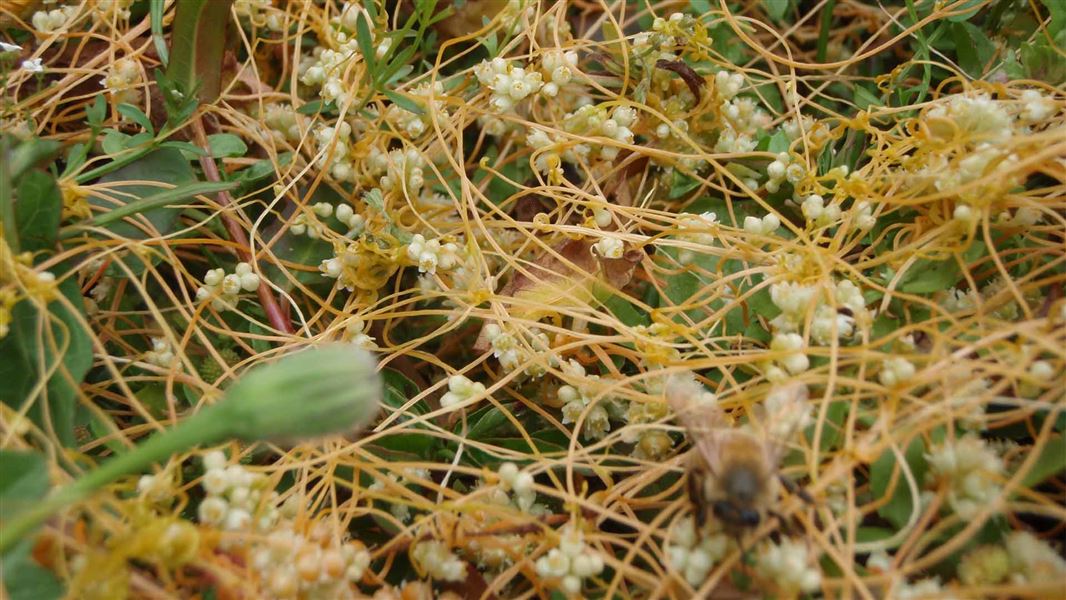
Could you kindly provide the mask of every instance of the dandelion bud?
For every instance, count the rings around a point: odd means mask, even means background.
[[[382,390],[374,359],[367,351],[350,345],[321,347],[291,355],[274,364],[251,371],[230,388],[224,401],[217,405],[221,414],[213,416],[228,422],[233,436],[246,440],[277,439],[296,439],[348,432],[365,424],[376,415]]]

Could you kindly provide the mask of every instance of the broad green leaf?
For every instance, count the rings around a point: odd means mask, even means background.
[[[791,0],[763,0],[763,4],[768,14],[773,20],[778,21],[782,20],[790,7]]]
[[[673,173],[671,185],[668,195],[669,199],[677,199],[687,194],[700,186],[702,182],[700,180],[690,176],[675,169]]]
[[[425,111],[421,106],[409,98],[391,90],[384,90],[383,94],[396,105],[409,112],[419,115],[423,115]]]
[[[0,160],[7,161],[8,171],[13,181],[18,181],[23,173],[29,169],[53,158],[61,151],[62,145],[57,141],[34,138],[18,144],[11,149],[7,156],[1,156]]]
[[[951,30],[960,66],[967,74],[976,79],[981,77],[995,52],[995,45],[980,29],[970,23],[962,22],[952,23]]]
[[[65,595],[63,583],[49,570],[39,565],[32,556],[33,540],[26,538],[5,553],[0,561],[0,571],[4,575],[0,582],[7,593],[4,597],[10,600],[57,600]]]
[[[54,248],[62,211],[62,199],[61,194],[53,176],[43,171],[36,170],[27,172],[20,180],[16,196],[15,210],[20,250],[35,252]]]
[[[914,262],[903,276],[896,288],[905,293],[924,294],[945,290],[953,286],[960,279],[961,271],[958,260],[954,257],[944,260],[920,259]],[[961,258],[964,264],[969,264],[984,253],[984,246],[983,242],[974,242]]]
[[[194,91],[202,103],[213,103],[220,93],[222,58],[226,40],[226,29],[230,19],[230,10],[233,0],[184,0],[177,3],[172,29],[170,59],[166,72],[168,79],[173,82],[181,93],[188,95]]]
[[[627,326],[646,325],[650,323],[650,319],[648,315],[640,310],[632,303],[623,297],[618,295],[610,295],[603,303],[606,308],[617,318]]]
[[[49,486],[47,463],[43,455],[33,452],[2,449],[0,453],[0,521],[6,521],[15,513],[35,504],[45,495]]]
[[[208,142],[211,154],[215,158],[241,157],[247,153],[248,147],[240,137],[232,134],[221,133],[219,134],[213,134],[208,136]]]
[[[881,499],[887,496],[894,469],[897,473],[895,485],[890,500],[878,510],[878,514],[889,521],[898,529],[907,523],[913,511],[912,494],[905,476],[897,469],[895,453],[887,449],[871,466],[870,475],[870,486],[875,498]],[[927,464],[924,455],[925,446],[921,438],[915,438],[903,454],[918,486],[924,481]]]
[[[1047,441],[1035,463],[1023,480],[1023,485],[1027,487],[1034,487],[1052,476],[1061,475],[1066,469],[1066,439],[1062,436],[1057,436]]]
[[[89,197],[90,204],[103,210],[96,218],[102,218],[114,235],[133,240],[146,239],[150,235],[132,224],[117,219],[137,214],[142,219],[146,219],[154,231],[164,235],[172,232],[182,210],[171,205],[191,196],[179,191],[196,183],[196,177],[191,167],[179,150],[172,148],[161,148],[147,154],[139,159],[102,177],[98,182],[110,184],[109,194],[119,199],[122,204],[118,205],[97,197]],[[145,264],[139,259],[131,259],[128,264],[135,274],[142,272]],[[157,186],[126,182],[159,182],[176,186],[177,192]],[[108,273],[113,276],[125,277],[125,272],[117,268]],[[152,199],[150,203],[140,205],[138,201]]]
[[[10,332],[0,342],[0,401],[18,411],[28,402],[33,403],[28,413],[33,421],[46,430],[53,429],[61,442],[69,446],[74,444],[74,421],[77,388],[91,366],[93,349],[90,337],[78,322],[84,302],[75,277],[66,277],[58,286],[59,293],[79,312],[77,316],[57,300],[47,306],[48,313],[42,314],[30,300],[24,300],[13,306]],[[43,389],[35,389],[41,379],[48,379]]]

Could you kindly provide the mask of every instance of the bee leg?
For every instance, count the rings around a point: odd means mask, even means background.
[[[695,508],[695,518],[697,528],[702,528],[707,519],[707,503],[703,501],[702,495],[700,491],[700,481],[690,473],[686,477],[686,483],[687,493],[691,502]]]
[[[789,493],[797,496],[806,503],[813,504],[814,500],[807,492],[790,479],[778,473],[778,478],[779,480]]]
[[[778,530],[786,536],[792,536],[793,529],[790,521],[783,515],[775,510],[767,509],[767,513],[776,519],[779,524]]]

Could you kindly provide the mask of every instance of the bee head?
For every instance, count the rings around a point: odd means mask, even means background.
[[[754,527],[758,525],[760,521],[760,517],[759,512],[751,508],[741,508],[727,500],[718,500],[713,503],[713,510],[715,517],[728,526],[743,527]]]

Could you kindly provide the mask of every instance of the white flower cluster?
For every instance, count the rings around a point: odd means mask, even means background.
[[[957,94],[949,97],[947,101],[934,106],[927,111],[926,119],[930,129],[937,137],[948,139],[953,137],[956,130],[978,142],[1006,142],[1013,134],[1013,126],[1012,119],[1005,106],[994,100],[987,94]]]
[[[672,529],[668,543],[664,548],[667,565],[681,574],[691,586],[698,587],[706,578],[715,564],[724,557],[729,548],[731,540],[727,534],[716,529],[706,534],[697,530],[693,519],[690,515],[682,519]]]
[[[745,83],[745,79],[742,73],[731,73],[725,70],[722,70],[715,74],[715,88],[720,96],[727,101],[733,99],[740,91]]]
[[[1066,560],[1044,541],[1025,531],[1015,531],[1008,535],[1005,545],[1012,566],[1010,579],[1015,583],[1028,582],[1061,582],[1066,580]]]
[[[754,235],[769,236],[775,233],[781,224],[780,218],[776,214],[770,213],[760,218],[753,216],[746,216],[743,224],[745,231]]]
[[[996,481],[1004,472],[1003,459],[981,439],[973,436],[966,436],[955,440],[948,440],[938,447],[933,448],[926,457],[929,464],[928,480],[936,482],[946,482],[948,486],[947,503],[951,510],[963,520],[974,519],[980,511],[993,503],[1000,490],[1000,485]]]
[[[723,128],[714,149],[719,152],[750,152],[756,148],[756,139],[760,132],[767,130],[773,118],[751,98],[744,97],[730,99],[722,105],[722,115],[724,119]]]
[[[426,159],[413,147],[406,150],[395,149],[386,153],[375,147],[369,152],[368,163],[373,171],[382,175],[379,181],[381,187],[385,192],[404,189],[412,195],[417,194],[424,184],[424,169],[426,165]]]
[[[820,194],[811,194],[805,198],[801,205],[801,210],[807,221],[809,223],[819,227],[824,227],[832,225],[840,218],[841,210],[839,204],[833,203],[826,205],[825,200]]]
[[[801,431],[813,422],[810,405],[805,402],[796,400],[795,391],[788,386],[775,386],[770,391],[761,405],[764,413],[773,417],[763,421],[762,425],[765,429],[770,439],[787,440],[789,436]],[[801,397],[806,398],[805,394]]]
[[[141,71],[139,62],[131,58],[121,58],[112,63],[109,68],[107,77],[101,80],[101,86],[111,95],[115,102],[124,103],[137,103],[140,97],[140,92],[136,87],[141,81]]]
[[[811,314],[810,331],[811,340],[820,345],[830,345],[834,339],[840,340],[849,339],[856,333],[857,325],[864,325],[870,321],[871,316],[860,288],[849,280],[842,279],[834,282],[831,288],[826,289],[820,284],[808,285],[792,282],[782,282],[773,284],[770,289],[771,301],[783,312],[769,322],[778,332],[791,333],[800,331]]]
[[[873,228],[876,223],[876,217],[873,216],[873,208],[870,202],[866,201],[858,201],[851,209],[854,214],[855,222],[859,229],[866,230]]]
[[[1022,92],[1020,97],[1021,105],[1021,109],[1018,114],[1021,120],[1028,123],[1035,123],[1045,121],[1057,111],[1057,107],[1053,99],[1046,96],[1039,90],[1029,89]]]
[[[236,304],[239,295],[242,291],[251,292],[257,290],[260,284],[260,277],[253,272],[250,264],[241,262],[236,265],[234,273],[227,274],[223,268],[210,269],[204,276],[204,285],[198,288],[196,294],[197,301],[204,301],[210,299],[215,310],[223,310]]]
[[[198,509],[199,521],[204,524],[219,527],[225,531],[232,532],[268,531],[274,527],[280,515],[273,503],[277,495],[270,487],[266,476],[253,473],[238,465],[227,465],[227,459],[221,451],[211,451],[202,458],[205,471],[201,484],[206,494]]]
[[[468,401],[484,394],[486,390],[485,385],[479,382],[475,382],[460,374],[457,374],[450,377],[448,381],[448,392],[442,395],[440,402],[441,406],[445,408],[449,408]]]
[[[407,257],[417,265],[420,273],[436,274],[438,268],[444,271],[452,270],[461,263],[461,258],[458,245],[452,242],[442,243],[437,239],[426,240],[422,234],[414,234],[406,249]]]
[[[583,136],[595,136],[604,137],[625,144],[633,143],[634,135],[631,128],[636,122],[637,118],[636,110],[625,105],[614,108],[609,117],[605,107],[592,105],[583,105],[576,111],[565,116],[562,129],[566,132]],[[528,145],[539,152],[534,160],[534,167],[541,173],[554,173],[561,177],[560,161],[575,163],[588,159],[596,149],[599,156],[611,161],[618,155],[619,149],[611,145],[598,145],[594,147],[586,143],[578,143],[568,142],[565,135],[560,134],[550,135],[543,129],[530,129],[526,139]]]
[[[806,344],[802,336],[797,333],[790,333],[778,332],[773,335],[770,346],[770,350],[781,355],[776,360],[780,367],[772,366],[767,369],[767,376],[770,381],[777,382],[787,381],[789,375],[796,375],[805,371],[809,368],[810,363],[806,351]]]
[[[680,215],[678,226],[681,231],[677,238],[709,249],[714,244],[715,236],[711,231],[717,230],[718,222],[716,213],[707,211],[698,215],[690,214]],[[681,248],[678,252],[678,262],[683,265],[691,264],[700,255],[705,254],[688,248]]]
[[[137,491],[140,496],[151,503],[162,503],[170,499],[174,494],[174,482],[171,476],[165,471],[160,473],[151,475],[144,475],[139,478],[137,485]]]
[[[344,34],[338,34],[346,39],[340,42],[336,50],[317,45],[312,52],[312,56],[303,60],[299,67],[300,81],[305,85],[319,88],[319,95],[325,102],[333,102],[339,107],[348,104],[353,100],[352,91],[359,88],[345,80],[345,74],[350,71],[349,67],[351,63],[362,56],[355,38],[348,39]]]
[[[782,183],[787,182],[794,185],[802,181],[807,174],[807,168],[802,162],[786,152],[778,153],[777,158],[769,164],[766,171],[769,179],[765,184],[765,189],[772,194],[778,191]]]
[[[887,387],[892,387],[909,381],[916,374],[916,366],[904,357],[891,357],[882,361],[880,372],[878,372],[878,380]]]
[[[113,15],[119,19],[129,19],[131,15],[130,7],[134,2],[134,0],[99,0],[90,4],[96,12],[97,18],[107,18]]]
[[[443,121],[449,117],[446,104],[440,98],[444,93],[443,82],[437,81],[432,83],[427,82],[420,85],[411,90],[410,94],[416,98],[416,103],[428,108],[420,115],[409,111],[401,106],[393,104],[386,109],[384,118],[411,138],[416,138],[426,131],[432,122],[431,118],[434,113]]]
[[[144,353],[144,360],[149,363],[164,368],[168,368],[175,362],[175,356],[170,344],[165,338],[157,337],[151,337],[152,349]]]
[[[561,87],[567,84],[573,79],[574,73],[577,69],[578,56],[576,51],[564,51],[560,49],[555,49],[544,53],[541,59],[541,67],[547,79],[540,91],[544,96],[551,97],[557,96]]]
[[[300,114],[288,104],[271,103],[265,106],[262,115],[263,122],[272,133],[275,139],[280,142],[298,143],[302,138],[306,127]]]
[[[605,407],[605,398],[588,409],[599,385],[600,376],[594,375],[587,375],[584,367],[571,358],[560,366],[562,372],[571,380],[580,382],[576,387],[571,385],[564,385],[559,388],[558,393],[559,400],[564,403],[562,408],[563,424],[576,423],[582,413],[589,409],[584,422],[583,432],[586,439],[599,439],[605,436],[610,429],[609,414]]]
[[[317,147],[317,165],[322,168],[328,168],[331,176],[339,182],[353,181],[357,173],[349,155],[352,129],[350,124],[345,121],[338,121],[335,126],[319,125],[314,129],[314,136]]]
[[[617,259],[623,257],[624,247],[624,242],[620,239],[612,237],[601,237],[598,241],[594,243],[590,249],[594,253],[604,258],[613,259]]]
[[[808,115],[800,115],[800,118],[792,118],[781,124],[781,131],[792,141],[797,140],[805,134],[810,145],[814,148],[821,148],[831,137],[831,133],[828,125],[824,122],[820,120],[816,120]]]
[[[400,477],[391,472],[385,473],[383,478],[377,478],[366,490],[373,492],[387,492],[382,495],[388,498],[399,498],[398,491],[414,484],[409,480],[418,479],[424,480],[429,479],[429,471],[421,468],[404,468]],[[411,519],[411,506],[406,502],[399,501],[393,502],[386,502],[390,513],[399,521],[406,522]]]
[[[498,467],[498,474],[500,478],[500,487],[505,492],[512,491],[514,505],[524,512],[530,512],[536,502],[536,493],[533,487],[534,479],[530,473],[519,470],[515,463],[505,462]]]
[[[536,571],[539,576],[546,579],[557,580],[559,588],[568,596],[576,596],[580,594],[584,584],[584,579],[597,576],[604,570],[604,559],[599,553],[585,544],[581,531],[569,524],[561,530],[558,546],[552,549],[545,555],[538,558],[535,564]]]
[[[356,540],[345,542],[338,538],[324,522],[312,528],[310,535],[301,534],[286,523],[256,543],[250,553],[250,564],[261,580],[269,589],[270,597],[277,598],[323,599],[349,597],[351,585],[360,581],[369,566],[371,558],[364,544]]]
[[[501,113],[511,112],[517,104],[526,98],[541,91],[544,84],[542,74],[536,71],[514,66],[510,61],[498,57],[491,60],[484,61],[475,68],[475,75],[480,83],[491,90],[490,105],[493,109]],[[559,92],[557,86],[554,91]]]
[[[542,375],[545,371],[546,366],[553,366],[557,360],[550,350],[550,343],[546,334],[538,330],[531,330],[520,338],[514,334],[504,331],[500,325],[493,323],[489,323],[484,326],[482,334],[491,346],[494,356],[505,371],[513,370],[523,363],[529,361],[537,356],[547,356],[545,363],[532,362],[526,369],[526,374],[535,377]]]
[[[466,576],[467,565],[452,552],[443,542],[433,540],[419,542],[414,545],[411,551],[411,560],[433,579],[447,581],[462,581]]]
[[[51,10],[43,10],[35,12],[31,18],[31,23],[36,31],[47,34],[63,31],[78,15],[80,6],[76,5],[69,5]]]
[[[808,593],[814,592],[821,586],[821,573],[817,565],[810,555],[808,544],[801,540],[783,538],[779,544],[769,543],[760,553],[755,570],[766,580],[773,582],[775,588],[779,590],[787,597],[794,596],[801,592]]]
[[[356,317],[349,320],[345,328],[342,339],[347,342],[362,348],[369,350],[375,350],[379,348],[373,337],[365,333],[365,322],[360,318]]]

